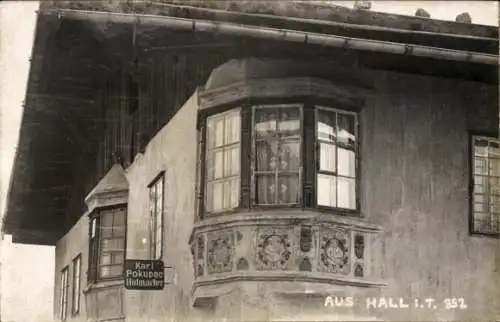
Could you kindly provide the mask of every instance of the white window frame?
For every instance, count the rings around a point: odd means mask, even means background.
[[[81,284],[81,273],[82,257],[79,253],[73,260],[73,270],[72,293],[72,314],[77,315],[80,311]]]
[[[241,131],[242,127],[241,108],[235,108],[224,112],[215,114],[207,117],[206,124],[206,131],[205,164],[204,189],[205,193],[204,202],[205,213],[208,215],[216,213],[226,212],[238,207],[240,203],[241,193],[240,189],[241,181]],[[237,159],[238,169],[237,173],[226,175],[222,174],[222,177],[218,178],[212,178],[208,175],[211,170],[210,165],[217,151],[223,151],[222,171],[224,172],[224,151],[230,150],[237,148]],[[217,122],[221,120],[222,119],[224,123],[222,136],[224,137],[224,144],[220,146],[211,147],[212,137],[215,133],[210,130],[211,126],[211,122]],[[236,115],[238,137],[237,141],[226,144],[225,140],[227,128],[225,123],[228,117],[231,117]],[[222,184],[221,197],[221,208],[214,209],[214,207],[209,207],[213,202],[213,194],[214,192],[212,184],[216,183]],[[236,183],[236,187],[234,199],[236,199],[227,201],[224,194],[224,184],[228,182],[230,183],[234,180]],[[211,196],[212,200],[209,202]]]
[[[314,134],[316,150],[316,165],[315,184],[316,198],[315,202],[318,208],[323,208],[338,209],[338,210],[350,212],[360,212],[359,205],[360,188],[359,177],[359,131],[358,127],[359,121],[359,113],[346,110],[323,106],[315,105],[315,118],[314,122],[315,126],[315,134]],[[324,171],[320,169],[320,147],[321,139],[318,138],[318,133],[319,115],[320,111],[331,112],[348,115],[354,117],[354,135],[355,139],[354,148],[354,156],[355,160],[354,167],[354,177],[348,177],[354,180],[354,208],[344,208],[338,206],[338,177],[340,176],[338,173],[338,154],[335,152],[335,165],[336,169],[334,173],[325,174],[329,171]],[[322,174],[330,176],[335,176],[336,180],[336,186],[335,190],[336,196],[335,201],[335,205],[327,205],[319,204],[318,199],[319,201],[318,177]],[[335,150],[336,152],[338,148],[336,144]],[[336,127],[338,127],[337,123]]]
[[[500,203],[500,169],[496,174],[492,174],[493,169],[500,168],[500,150],[495,155],[491,155],[490,145],[493,144],[500,146],[500,139],[492,137],[477,135],[471,135],[471,141],[470,158],[471,162],[470,175],[471,182],[470,201],[470,228],[471,234],[488,235],[500,235],[500,212],[493,206]],[[477,141],[483,141],[489,145],[481,153],[477,147]],[[476,167],[479,162],[483,163],[486,172],[478,173]],[[476,227],[477,221],[488,221],[487,227]],[[478,184],[481,180],[483,184]]]
[[[61,321],[65,321],[67,317],[68,294],[69,284],[69,266],[65,266],[61,271],[60,290],[60,308],[59,317]]]
[[[162,258],[163,254],[164,232],[164,217],[165,183],[165,172],[163,171],[148,185],[149,199],[149,229],[150,251],[150,258],[154,260],[158,260]]]

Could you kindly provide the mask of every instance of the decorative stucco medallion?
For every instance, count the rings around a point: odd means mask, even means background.
[[[259,270],[276,269],[286,269],[291,255],[289,238],[287,233],[283,231],[269,230],[259,230],[258,237],[257,266]]]
[[[321,234],[320,264],[321,270],[332,273],[336,273],[349,274],[349,248],[348,235],[346,232],[338,230],[323,230]]]
[[[234,247],[234,236],[232,231],[219,231],[215,232],[208,233],[208,244],[207,265],[207,269],[209,274],[227,272],[231,271],[233,267]]]

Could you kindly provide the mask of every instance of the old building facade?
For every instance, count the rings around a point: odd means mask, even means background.
[[[498,29],[483,26],[306,4],[282,5],[225,2],[184,6],[165,0],[160,5],[60,3],[41,5],[20,141],[9,198],[8,216],[3,228],[18,242],[56,245],[55,319],[71,321],[152,321],[375,320],[477,320],[498,318],[499,261],[500,167],[498,88]],[[122,267],[125,259],[163,260],[166,283],[162,291],[125,290]]]

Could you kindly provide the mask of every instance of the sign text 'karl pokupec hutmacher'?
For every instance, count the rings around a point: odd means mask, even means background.
[[[71,321],[227,321],[314,320],[493,320],[499,317],[498,245],[500,206],[500,167],[498,81],[498,28],[474,24],[468,14],[457,13],[457,21],[448,22],[431,19],[432,12],[420,10],[416,17],[372,12],[368,1],[358,2],[355,8],[290,1],[43,1],[39,10],[19,142],[12,175],[3,229],[16,243],[56,245],[55,319]]]

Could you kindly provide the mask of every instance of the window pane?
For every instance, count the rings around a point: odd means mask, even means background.
[[[288,136],[293,136],[300,135],[300,108],[283,108],[279,110],[281,110],[279,123],[278,124],[278,128],[281,135]]]
[[[158,214],[155,219],[155,226],[157,227],[155,227],[157,231],[161,230],[162,226],[162,217],[161,213],[158,213]]]
[[[319,150],[320,158],[320,169],[321,171],[325,171],[336,172],[336,166],[335,149],[335,145],[327,143],[320,143],[320,152]]]
[[[279,203],[286,204],[290,204],[299,202],[299,175],[280,175],[279,180]]]
[[[486,212],[486,205],[483,203],[476,203],[478,202],[474,203],[474,212],[477,212],[482,213]]]
[[[223,158],[224,156],[223,151],[217,151],[213,153],[214,164],[213,165],[213,178],[215,179],[224,177],[223,176]]]
[[[490,177],[489,180],[489,193],[492,195],[496,195],[500,196],[500,177]]]
[[[111,265],[113,266],[109,266],[109,275],[112,276],[117,276],[122,275],[123,271],[123,269],[122,265]]]
[[[475,194],[474,197],[474,202],[481,203],[487,202],[486,201],[485,195],[479,194]]]
[[[205,207],[207,211],[210,211],[214,209],[213,200],[214,199],[213,192],[213,188],[214,184],[210,182],[207,182],[206,190],[205,195],[206,196],[205,201]]]
[[[272,134],[276,132],[276,125],[278,117],[278,111],[273,108],[257,108],[255,112],[255,127],[256,137],[264,137]]]
[[[223,206],[222,202],[223,194],[223,187],[222,183],[218,182],[212,184],[212,210],[216,211],[221,210]]]
[[[317,135],[318,139],[333,142],[336,140],[336,113],[334,112],[319,110],[318,114]]]
[[[96,220],[94,217],[91,221],[91,238],[94,238],[96,235]]]
[[[124,253],[120,252],[114,252],[112,256],[112,263],[115,264],[122,264],[123,262]]]
[[[488,153],[489,151],[489,156],[493,158],[500,158],[500,143],[496,142],[490,141],[489,146]]]
[[[218,115],[218,120],[213,119],[209,119],[210,126],[206,129],[210,132],[213,130],[215,138],[212,146],[208,145],[206,164],[207,173],[205,195],[205,206],[207,211],[219,211],[225,209],[232,208],[234,203],[232,197],[231,184],[228,178],[238,176],[240,171],[240,146],[234,144],[240,141],[240,110],[223,113],[223,115]],[[217,147],[216,152],[211,148]],[[216,180],[216,182],[211,181]]]
[[[100,259],[99,262],[100,265],[106,265],[111,264],[111,255],[108,253],[101,253]]]
[[[481,158],[478,157],[474,158],[474,166],[475,172],[476,174],[487,175],[487,171],[486,160],[485,158]]]
[[[487,182],[486,177],[484,176],[480,176],[476,175],[475,177],[474,175],[474,192],[477,193],[485,193],[485,189]]]
[[[225,144],[229,144],[237,142],[239,142],[240,138],[240,127],[239,120],[240,122],[239,115],[239,110],[237,113],[233,113],[227,116],[226,117],[225,123],[226,127],[225,130],[226,137],[225,138]]]
[[[215,133],[214,140],[214,147],[218,147],[223,145],[224,143],[224,120],[222,119],[220,119],[215,122],[214,135]]]
[[[489,162],[489,175],[492,176],[500,177],[500,159],[495,159],[490,157],[488,164]]]
[[[239,156],[239,147],[234,148],[228,149],[224,151],[224,171],[224,176],[233,176],[239,174],[240,159]]]
[[[100,228],[101,238],[109,238],[113,236],[113,227],[102,227]]]
[[[355,179],[344,178],[339,176],[337,179],[338,180],[337,201],[337,206],[341,208],[352,209],[356,209],[355,188]]]
[[[159,241],[156,245],[155,254],[155,258],[157,259],[161,257],[161,252],[162,248],[161,247],[162,245]]]
[[[101,266],[99,270],[99,277],[104,278],[109,277],[110,275],[110,267],[108,266]]]
[[[292,141],[288,140],[288,141],[283,142],[280,148],[279,157],[280,171],[286,171],[295,172],[299,171],[300,165],[300,141]]]
[[[475,229],[480,231],[489,230],[490,225],[491,227],[491,222],[490,220],[491,218],[492,217],[485,213],[475,213],[474,216],[474,227]]]
[[[351,177],[355,177],[355,155],[354,151],[349,150],[338,147],[337,151],[338,173],[339,175]]]
[[[156,183],[157,202],[161,205],[161,204],[163,200],[163,180],[161,177],[158,181],[157,185]]]
[[[124,210],[119,210],[115,213],[113,223],[115,227],[125,227],[125,214]]]
[[[206,156],[206,165],[205,163],[206,169],[206,176],[207,180],[212,180],[214,177],[214,159],[213,152],[209,151],[207,151]]]
[[[257,166],[256,171],[272,171],[276,170],[277,165],[278,161],[278,140],[268,140],[266,141],[261,141],[257,142],[256,146],[257,158]]]
[[[260,141],[256,143],[256,171],[274,171],[277,166],[278,147],[277,140],[268,140],[266,141]]]
[[[343,114],[338,113],[338,135],[337,139],[339,143],[346,145],[351,148],[354,148],[355,138],[355,119],[353,115]]]
[[[489,211],[492,213],[500,214],[500,197],[495,196],[491,196],[490,199],[490,207]]]
[[[120,251],[124,249],[124,239],[103,239],[101,243],[101,250],[104,251]]]
[[[232,203],[231,200],[231,185],[229,180],[222,182],[223,190],[223,207],[224,209],[228,209],[230,208]]]
[[[476,139],[475,142],[475,155],[478,156],[487,156],[488,152],[488,141],[480,139]]]
[[[256,202],[259,204],[272,204],[276,203],[276,196],[275,175],[268,175],[256,174]]]
[[[320,174],[318,174],[317,181],[317,191],[318,205],[324,206],[335,207],[336,205],[336,177]]]
[[[230,208],[234,208],[238,207],[239,201],[240,181],[239,179],[231,179],[230,182],[230,197],[231,199]]]
[[[108,211],[106,211],[102,213],[100,218],[101,224],[101,228],[111,228],[113,224],[113,214]]]

